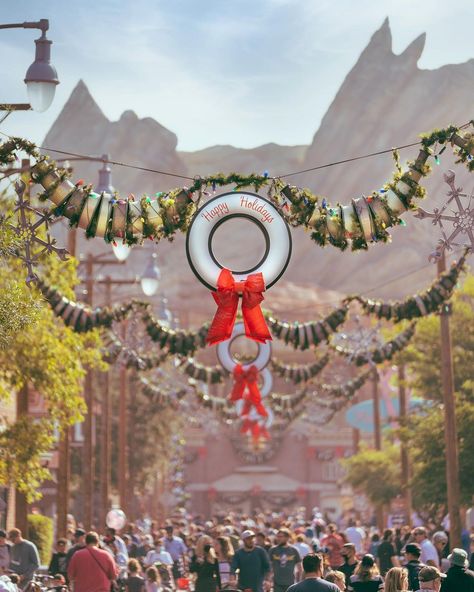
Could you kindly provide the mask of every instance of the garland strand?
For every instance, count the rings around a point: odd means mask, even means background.
[[[439,158],[435,148],[441,144],[440,154],[450,142],[458,160],[466,165],[469,171],[473,171],[474,140],[471,131],[462,133],[460,128],[451,126],[422,136],[421,149],[415,161],[409,163],[406,172],[402,171],[395,151],[396,169],[390,181],[370,196],[354,198],[350,205],[329,205],[325,199],[306,190],[284,184],[281,180],[260,175],[218,174],[203,178],[196,177],[191,187],[178,188],[166,193],[158,193],[152,198],[144,196],[138,201],[132,193],[125,199],[117,195],[97,194],[92,191],[92,187],[70,182],[65,171],[57,169],[54,162],[41,155],[33,144],[15,137],[0,145],[0,165],[14,162],[17,151],[23,150],[38,161],[32,168],[32,179],[45,188],[40,198],[54,202],[53,214],[69,218],[71,227],[83,227],[88,238],[100,236],[109,243],[119,237],[131,245],[148,238],[157,241],[163,238],[172,239],[177,231],[186,232],[202,197],[208,188],[222,187],[232,184],[238,189],[251,186],[257,191],[265,186],[269,186],[269,197],[278,206],[291,225],[304,227],[311,232],[311,238],[320,246],[331,244],[343,251],[350,245],[353,250],[367,249],[369,243],[390,240],[387,228],[400,224],[400,215],[415,207],[414,200],[425,196],[425,189],[418,184],[421,179],[430,173],[430,168],[426,163],[430,155]]]
[[[122,321],[138,310],[145,310],[149,307],[148,303],[133,300],[127,303],[113,306],[113,307],[106,306],[93,309],[85,304],[78,302],[71,301],[54,288],[48,286],[42,281],[38,279],[38,286],[46,300],[47,300],[56,316],[61,317],[65,324],[78,333],[87,332],[100,327],[110,328],[115,321]]]
[[[345,322],[349,307],[346,304],[333,311],[323,319],[319,321],[313,321],[302,323],[298,322],[290,323],[280,321],[271,315],[267,315],[267,320],[270,330],[274,336],[295,348],[303,351],[313,346],[317,346],[324,342],[328,342],[330,337],[337,329],[341,325]]]
[[[291,381],[296,384],[303,382],[307,382],[316,376],[325,368],[329,361],[329,355],[325,354],[321,359],[313,363],[302,365],[288,365],[276,360],[272,359],[271,364],[274,371],[281,377],[288,381]]]
[[[403,320],[410,320],[438,312],[441,306],[450,299],[461,274],[465,269],[465,263],[467,255],[469,251],[467,249],[458,262],[453,263],[450,269],[446,271],[426,290],[402,301],[390,302],[386,302],[378,300],[366,299],[360,296],[351,296],[346,298],[344,302],[348,303],[354,300],[359,301],[366,314],[374,314],[380,319],[392,320],[393,322],[397,323]]]
[[[103,354],[103,358],[107,363],[112,364],[116,363],[121,356],[124,364],[128,368],[132,368],[138,371],[148,370],[159,367],[168,357],[166,353],[162,353],[159,355],[146,355],[138,353],[136,350],[126,347],[120,339],[110,330],[103,335],[103,340],[104,346],[102,350]]]
[[[390,360],[397,353],[405,349],[416,331],[416,323],[413,322],[395,338],[387,342],[381,346],[371,350],[363,351],[357,351],[338,345],[331,344],[330,347],[342,355],[348,358],[357,366],[362,366],[366,364],[378,364],[382,362]]]

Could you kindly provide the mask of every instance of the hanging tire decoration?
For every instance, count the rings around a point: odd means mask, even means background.
[[[230,339],[219,343],[216,349],[217,357],[222,367],[233,375],[237,366],[241,364],[234,358],[231,352],[231,348],[234,341],[238,338],[245,335],[245,328],[243,323],[240,322],[235,324]],[[258,349],[256,357],[252,360],[241,365],[243,370],[247,371],[253,366],[260,372],[268,365],[271,359],[272,349],[270,343],[258,343]]]
[[[272,286],[280,279],[287,267],[291,256],[292,245],[289,227],[279,210],[268,200],[256,194],[240,191],[222,194],[210,200],[196,212],[187,233],[186,246],[187,259],[193,272],[202,284],[212,291],[218,308],[208,333],[207,340],[208,344],[216,344],[230,338],[235,321],[239,301],[242,297],[242,313],[247,337],[263,343],[272,339],[260,307],[264,291]],[[214,252],[213,241],[216,231],[225,223],[236,218],[247,220],[255,224],[263,235],[265,242],[265,249],[262,257],[250,269],[240,270],[229,270],[219,262],[219,255]]]

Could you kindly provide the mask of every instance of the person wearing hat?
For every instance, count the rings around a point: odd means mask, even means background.
[[[430,592],[432,591],[439,592],[441,588],[441,582],[446,576],[439,571],[437,567],[431,566],[424,566],[420,571],[418,575],[419,581],[419,589],[415,592]],[[460,590],[456,592],[465,592]]]
[[[236,582],[235,574],[238,572],[238,588],[245,591],[248,590],[254,592],[263,592],[264,588],[269,591],[271,584],[269,577],[270,573],[270,563],[267,552],[262,548],[255,545],[255,533],[250,530],[245,530],[241,535],[243,543],[243,547],[237,550],[232,560],[231,571],[230,585],[234,586]]]
[[[365,554],[362,558],[353,575],[350,577],[350,581],[347,590],[350,592],[378,592],[384,590],[384,580],[380,574],[374,557],[369,554]]]
[[[474,592],[474,572],[468,569],[468,559],[466,551],[464,549],[454,548],[448,559],[450,566],[446,574],[446,578],[443,582],[442,587],[442,592]]]
[[[74,533],[74,543],[72,547],[67,551],[66,558],[66,571],[75,552],[81,549],[84,549],[86,545],[85,538],[87,533],[81,528],[77,528]]]
[[[344,563],[338,567],[337,571],[344,573],[346,586],[348,586],[350,582],[350,578],[354,573],[359,563],[356,556],[356,546],[352,543],[347,543],[343,545],[341,552],[342,558],[343,556]]]
[[[173,535],[174,527],[170,525],[165,526],[166,535],[163,540],[165,550],[170,554],[173,561],[173,576],[176,580],[183,576],[187,568],[187,548],[183,541],[180,537]]]
[[[418,590],[419,586],[419,582],[418,575],[420,570],[424,567],[427,567],[420,561],[421,551],[421,547],[416,543],[408,543],[404,548],[404,554],[407,562],[405,566],[408,573],[409,589],[412,590]]]

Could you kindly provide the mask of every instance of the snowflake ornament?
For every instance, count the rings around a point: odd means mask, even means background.
[[[454,247],[466,247],[474,251],[474,206],[473,208],[474,191],[469,195],[463,192],[463,187],[456,187],[454,171],[450,170],[444,174],[444,181],[449,185],[450,189],[447,195],[448,199],[441,208],[437,208],[432,212],[427,212],[421,208],[417,208],[416,218],[420,219],[431,218],[433,226],[439,226],[441,231],[442,237],[439,241],[435,252],[429,256],[429,260],[435,262],[439,259],[446,250],[450,251]]]
[[[22,180],[15,182],[15,191],[17,195],[17,199],[15,203],[14,214],[16,221],[15,223],[9,223],[9,227],[12,229],[20,244],[20,248],[15,252],[15,256],[19,258],[24,262],[28,272],[26,280],[27,286],[35,282],[39,279],[35,272],[35,268],[40,262],[42,255],[46,253],[50,254],[54,252],[61,260],[66,260],[69,253],[66,249],[55,247],[56,240],[50,236],[49,230],[49,226],[54,216],[51,212],[43,212],[31,206],[29,198],[25,196],[26,185]],[[39,234],[44,230],[45,238]]]
[[[373,357],[374,351],[384,346],[384,343],[380,333],[381,324],[379,323],[372,327],[367,327],[363,325],[359,316],[354,318],[356,326],[353,331],[347,333],[343,332],[333,335],[333,345],[336,350],[345,354],[351,364],[355,364],[357,359],[361,357],[365,358],[367,363],[373,367],[377,367]]]

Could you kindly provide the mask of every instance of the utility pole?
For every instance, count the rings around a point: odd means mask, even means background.
[[[92,371],[88,368],[84,383],[84,397],[87,408],[84,424],[84,438],[82,468],[83,494],[83,521],[86,532],[91,529],[93,522],[94,476],[95,478],[95,458],[93,442],[93,422],[94,404],[93,381]],[[87,293],[86,294],[86,302],[91,308],[93,303],[93,276],[94,256],[89,253],[86,260],[86,276],[85,280]]]
[[[411,488],[409,483],[411,478],[410,461],[407,448],[402,440],[400,448],[402,477],[402,485],[404,494],[406,511],[407,513],[407,524],[412,527],[412,497]],[[398,379],[399,401],[399,423],[401,427],[405,426],[408,413],[408,403],[405,380],[406,380],[405,367],[403,363],[398,365]]]
[[[441,360],[441,372],[443,392],[446,457],[446,470],[448,509],[450,524],[450,548],[461,547],[460,491],[459,474],[458,443],[455,410],[454,383],[454,375],[452,355],[452,346],[449,321],[450,310],[448,305],[443,305],[440,314]],[[446,260],[444,250],[437,262],[438,278],[446,269]]]
[[[380,395],[378,382],[379,382],[378,372],[376,367],[374,364],[372,376],[372,387],[373,409],[374,433],[374,442],[376,450],[381,451],[382,449],[381,427],[380,408]],[[376,518],[379,531],[382,532],[384,528],[384,510],[382,505],[378,505],[376,508]]]
[[[380,395],[378,385],[379,380],[377,370],[374,366],[372,377],[372,386],[373,408],[374,434],[374,444],[376,450],[382,450],[381,428],[380,407]]]
[[[110,373],[108,370],[104,376],[104,383],[102,397],[102,429],[101,450],[102,454],[101,463],[101,503],[100,526],[103,527],[109,507],[111,476],[111,417],[110,384]],[[105,279],[105,302],[108,307],[112,302],[111,293],[112,281],[109,275]]]
[[[128,491],[127,482],[128,473],[127,468],[127,423],[128,377],[127,368],[122,364],[120,367],[120,381],[119,404],[119,430],[118,437],[119,455],[118,482],[120,506],[123,511],[127,514],[127,495]],[[125,320],[122,326],[122,337],[126,339],[127,324]]]
[[[57,505],[56,538],[66,537],[67,533],[67,517],[69,509],[70,479],[71,470],[70,465],[71,441],[70,428],[66,427],[61,435],[58,447],[57,493]],[[68,251],[71,257],[75,257],[76,253],[76,235],[77,231],[74,227],[68,230]]]

